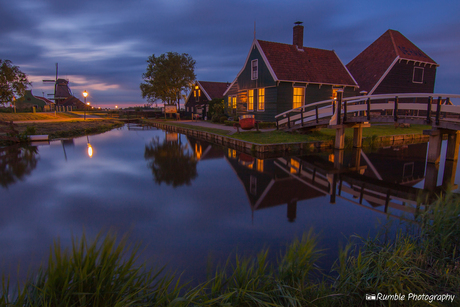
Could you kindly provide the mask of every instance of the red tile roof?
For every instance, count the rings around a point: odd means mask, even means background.
[[[206,96],[211,100],[215,98],[222,98],[223,94],[226,90],[228,85],[230,85],[226,82],[217,82],[201,81],[197,81],[202,89],[205,93]]]
[[[293,45],[257,40],[258,43],[262,50],[278,81],[295,81],[312,83],[355,86],[357,85],[347,70],[334,51],[305,47],[299,50],[297,46]]]
[[[398,31],[392,30],[388,30],[350,62],[347,67],[359,85],[361,90],[370,92],[398,56],[403,59],[437,65],[438,64]]]

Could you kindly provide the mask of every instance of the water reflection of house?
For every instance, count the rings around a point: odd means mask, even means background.
[[[326,194],[314,189],[290,175],[290,173],[300,171],[300,166],[299,162],[296,158],[292,158],[286,167],[288,171],[281,166],[274,160],[264,160],[253,157],[243,153],[238,153],[234,150],[229,148],[225,157],[239,178],[245,189],[252,211],[287,204],[287,219],[292,222],[295,221],[297,204],[298,201],[320,197]]]
[[[214,146],[210,143],[206,141],[195,139],[196,138],[187,137],[187,140],[196,157],[198,160],[221,159],[224,155],[222,149],[216,146]]]

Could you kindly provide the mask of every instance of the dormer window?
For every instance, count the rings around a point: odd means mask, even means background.
[[[194,96],[196,101],[199,101],[200,95],[201,97],[201,92],[199,88],[199,86],[195,86],[194,92]]]
[[[254,80],[258,79],[258,60],[256,59],[251,61],[251,80]]]

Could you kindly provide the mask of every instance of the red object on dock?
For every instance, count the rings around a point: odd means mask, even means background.
[[[241,129],[245,130],[249,130],[254,128],[255,126],[255,120],[254,115],[243,115],[239,117],[239,122]]]

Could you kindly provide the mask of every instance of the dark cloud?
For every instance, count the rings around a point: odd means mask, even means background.
[[[243,64],[254,36],[254,24],[258,39],[288,43],[292,43],[292,26],[295,21],[303,21],[305,28],[304,45],[318,48],[333,49],[346,64],[389,28],[400,31],[440,64],[436,88],[453,93],[457,92],[460,47],[458,14],[460,3],[444,0],[435,2],[429,1],[375,1],[371,3],[359,0],[343,2],[335,0],[321,1],[213,1],[207,0],[143,1],[101,0],[94,1],[22,0],[14,1],[0,0],[1,15],[0,22],[0,58],[10,59],[25,72],[35,79],[34,91],[52,91],[41,83],[42,76],[54,77],[54,63],[59,62],[61,75],[70,79],[72,88],[76,94],[86,88],[91,94],[94,101],[109,104],[113,102],[143,104],[139,87],[148,56],[152,54],[158,55],[170,51],[190,54],[197,62],[196,70],[198,79],[213,81],[233,81]]]

